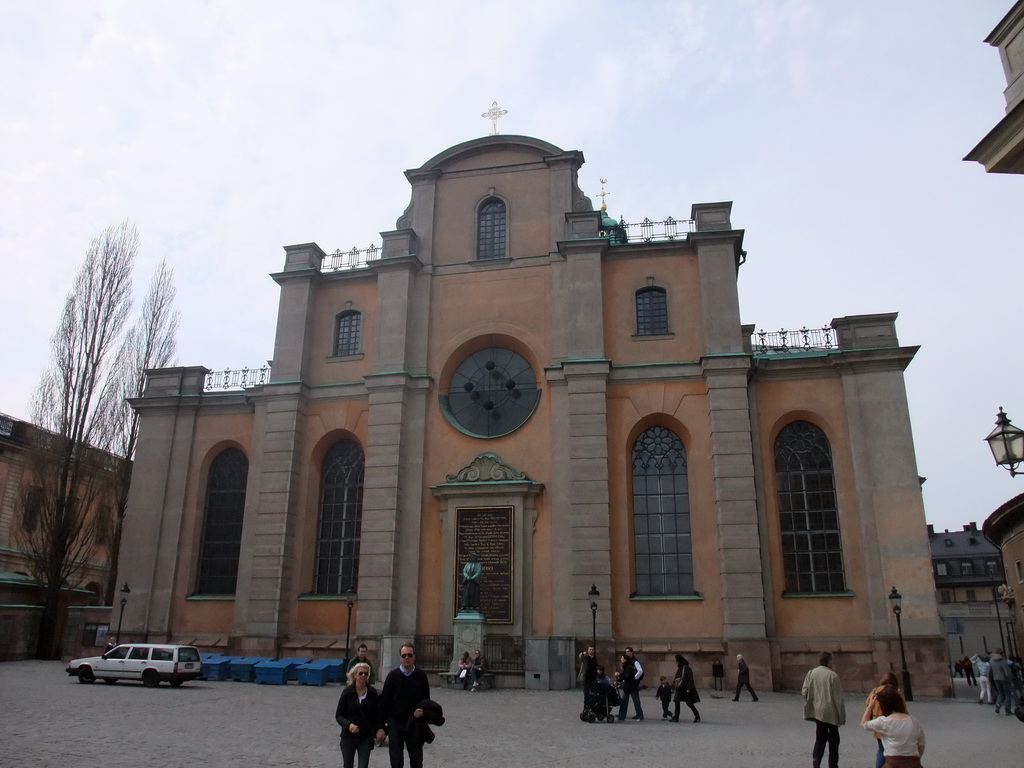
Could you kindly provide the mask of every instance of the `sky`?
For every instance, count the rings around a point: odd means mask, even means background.
[[[448,147],[489,133],[492,124],[481,116],[495,101],[507,111],[498,131],[533,136],[586,155],[579,185],[595,201],[605,177],[609,213],[630,221],[689,218],[691,203],[733,200],[732,226],[744,229],[748,257],[738,276],[743,322],[768,330],[821,327],[845,315],[897,312],[900,343],[921,348],[905,376],[928,521],[940,530],[982,520],[1024,486],[995,465],[984,441],[1000,405],[1024,427],[1024,357],[1016,347],[1022,288],[1021,230],[1024,177],[991,174],[962,159],[1003,116],[1005,79],[997,50],[982,42],[1013,4],[1011,0],[866,0],[856,3],[804,0],[447,2],[301,2],[61,2],[0,2],[0,329],[0,411],[26,420],[61,307],[90,242],[107,226],[129,218],[142,237],[136,280],[140,299],[160,259],[173,268],[181,312],[177,363],[218,369],[261,366],[272,354],[279,287],[267,276],[283,267],[285,245],[316,241],[326,252],[378,244],[410,202],[404,174]]]

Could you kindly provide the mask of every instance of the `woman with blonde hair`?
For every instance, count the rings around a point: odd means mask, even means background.
[[[374,745],[374,735],[384,727],[384,717],[379,703],[377,690],[368,683],[371,670],[368,663],[357,663],[348,671],[347,678],[348,684],[341,692],[336,711],[336,721],[342,728],[340,743],[344,768],[353,768],[356,753],[359,757],[358,768],[368,768],[370,753]]]
[[[878,685],[871,691],[865,702],[866,706],[870,704],[873,696],[876,696],[880,691],[886,687],[893,687],[897,692],[903,702],[902,712],[907,712],[905,700],[898,690],[899,686],[898,679],[894,673],[890,671],[884,674],[881,678]],[[877,750],[875,768],[882,768],[885,758],[881,734],[877,732],[872,732],[877,744]],[[871,706],[871,718],[879,717],[882,713],[876,700]]]
[[[885,686],[876,694],[870,695],[860,723],[865,729],[880,734],[885,756],[884,768],[922,768],[921,758],[925,749],[925,733],[919,722],[907,713],[903,698],[893,686]],[[876,703],[882,713],[879,717],[871,718],[871,711]]]

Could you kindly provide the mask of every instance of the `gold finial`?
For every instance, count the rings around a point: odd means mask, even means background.
[[[499,108],[495,100],[488,111],[481,114],[481,117],[492,120],[491,135],[498,135],[497,125],[497,121],[509,111]]]
[[[608,180],[604,178],[600,178],[599,181],[602,185],[601,189],[601,193],[596,195],[602,199],[600,210],[604,211],[608,210],[607,209],[606,203],[604,198],[610,194],[610,193],[605,192],[604,187]]]

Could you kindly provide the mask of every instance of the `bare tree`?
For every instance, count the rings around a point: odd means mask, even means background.
[[[17,527],[15,532],[41,590],[43,606],[37,652],[41,658],[52,658],[58,651],[58,633],[62,590],[77,586],[80,574],[96,548],[96,528],[92,523],[103,494],[110,492],[107,484],[110,417],[101,403],[110,399],[101,397],[113,354],[131,310],[131,279],[138,248],[138,235],[135,227],[126,221],[107,229],[92,243],[64,305],[58,326],[51,339],[51,359],[33,398],[33,420],[41,429],[27,459],[30,482],[22,499],[23,521],[34,523]]]
[[[108,548],[110,569],[106,587],[105,604],[112,605],[115,596],[120,546],[139,425],[139,415],[128,402],[133,398],[140,398],[144,391],[146,370],[172,365],[176,352],[176,337],[180,313],[174,308],[175,290],[172,271],[163,260],[155,271],[140,314],[132,327],[125,335],[103,393],[101,412],[110,419],[105,425],[111,452],[123,458],[116,474],[107,540],[100,542]]]

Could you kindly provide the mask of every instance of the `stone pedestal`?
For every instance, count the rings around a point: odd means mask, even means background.
[[[484,631],[486,620],[484,614],[474,611],[461,611],[453,620],[453,658],[451,662],[449,671],[453,672],[457,671],[459,662],[464,652],[468,652],[472,659],[476,650],[483,650]]]

